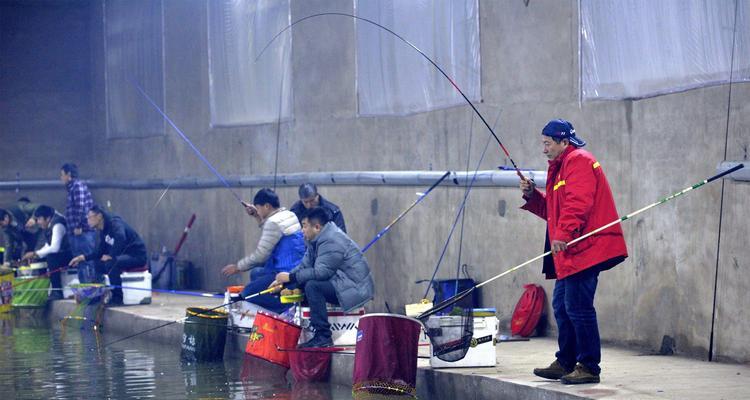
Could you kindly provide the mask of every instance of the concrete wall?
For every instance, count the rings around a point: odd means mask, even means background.
[[[483,101],[478,107],[490,122],[502,111],[496,131],[522,168],[546,169],[538,132],[549,119],[560,116],[571,120],[607,173],[620,213],[630,212],[710,175],[721,160],[747,159],[749,141],[748,85],[732,84],[729,133],[726,137],[728,85],[641,100],[578,103],[577,14],[576,0],[480,2]],[[354,26],[344,17],[322,17],[301,23],[293,28],[293,119],[280,123],[229,129],[210,129],[205,4],[204,0],[164,0],[166,112],[224,175],[270,174],[274,171],[276,134],[280,134],[279,172],[388,169],[460,170],[474,167],[489,135],[467,106],[403,117],[356,118]],[[744,335],[750,324],[743,300],[750,281],[745,272],[750,253],[746,245],[749,184],[726,181],[712,184],[624,224],[631,258],[601,277],[597,303],[603,340],[659,349],[665,336],[675,339],[677,352],[707,358],[712,327],[714,284],[719,259],[713,353],[715,357],[750,361],[750,345]],[[227,190],[170,190],[155,207],[161,191],[97,190],[94,196],[114,209],[142,233],[152,251],[175,244],[191,212],[199,216],[181,255],[198,266],[203,288],[215,290],[244,280],[220,278],[218,269],[254,249],[259,232]],[[109,140],[105,137],[101,2],[90,2],[89,15],[90,40],[73,53],[90,51],[91,57],[81,56],[91,73],[91,111],[77,117],[91,122],[86,135],[68,134],[95,150],[84,170],[96,178],[129,179],[213,176],[171,129],[162,137]],[[393,311],[421,298],[426,287],[413,281],[431,276],[464,192],[461,188],[439,188],[367,253],[378,289],[370,310],[384,310],[386,301]],[[471,192],[465,222],[461,262],[470,265],[474,279],[483,280],[541,253],[544,236],[544,222],[517,209],[522,203],[517,189],[481,189]],[[413,201],[418,187],[320,187],[323,194],[343,208],[352,238],[362,245]],[[483,287],[484,306],[495,306],[506,324],[525,282],[542,283],[550,295],[554,282],[543,281],[537,264]],[[351,0],[292,1],[292,20],[318,12],[352,12]],[[448,249],[438,277],[454,277],[460,244],[456,235]],[[55,178],[58,159],[51,166],[26,165],[24,176]],[[481,167],[488,170],[507,161],[496,143],[492,143]],[[279,188],[283,204],[289,205],[296,198],[296,188]],[[3,172],[26,164],[20,158],[2,159]],[[0,114],[18,113],[4,102]],[[249,199],[257,187],[238,191]],[[67,155],[74,140],[64,140]],[[18,144],[30,152],[30,146],[23,140]],[[9,125],[19,131],[22,121]]]

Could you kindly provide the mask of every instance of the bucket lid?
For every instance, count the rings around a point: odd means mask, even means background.
[[[239,285],[236,286],[228,286],[227,288],[227,292],[232,293],[241,293],[245,286]]]

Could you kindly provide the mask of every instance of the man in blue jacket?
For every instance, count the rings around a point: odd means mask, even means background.
[[[309,210],[302,218],[302,230],[307,243],[307,249],[300,265],[289,272],[282,272],[277,275],[271,287],[284,283],[295,284],[304,289],[305,296],[310,309],[311,325],[315,331],[313,338],[298,347],[329,347],[333,345],[331,331],[327,316],[327,303],[341,306],[346,312],[359,307],[373,298],[374,285],[368,264],[358,245],[330,220],[330,216],[326,210],[320,207],[316,207]]]

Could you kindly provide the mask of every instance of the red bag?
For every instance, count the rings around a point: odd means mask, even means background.
[[[540,319],[544,305],[545,299],[545,294],[544,289],[539,285],[531,284],[524,285],[525,290],[521,296],[514,310],[511,322],[511,331],[512,335],[519,335],[523,337],[527,337],[532,334]]]
[[[333,351],[338,351],[339,349],[328,351],[328,349],[323,348],[308,351],[304,350],[289,350],[289,356],[292,373],[296,382],[313,382],[326,381],[328,377],[331,360]]]

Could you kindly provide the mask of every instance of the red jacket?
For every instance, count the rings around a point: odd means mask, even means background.
[[[609,184],[601,167],[591,153],[570,145],[555,159],[549,162],[549,166],[546,187],[546,195],[535,189],[530,197],[523,196],[528,202],[522,207],[547,221],[549,239],[567,242],[607,224],[619,218]],[[621,226],[617,224],[605,230],[580,241],[554,256],[554,269],[557,279],[561,279],[596,265],[607,262],[604,269],[612,267],[627,257],[627,250]],[[556,276],[548,274],[548,279]]]

